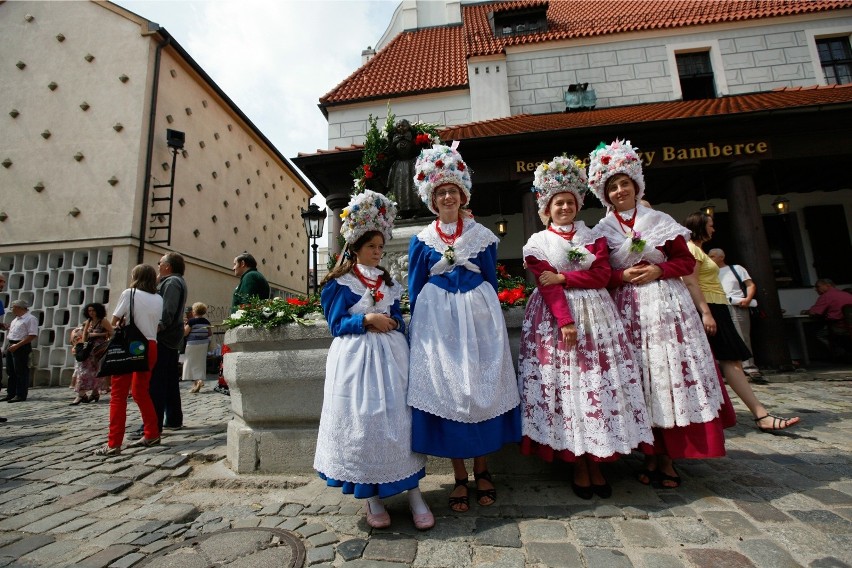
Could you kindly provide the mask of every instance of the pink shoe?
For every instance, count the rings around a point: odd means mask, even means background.
[[[426,530],[431,529],[435,524],[435,520],[433,514],[430,509],[427,513],[420,514],[416,514],[412,512],[412,517],[414,525],[418,530]]]
[[[376,514],[370,513],[369,501],[365,505],[367,524],[373,528],[386,528],[390,526],[391,522],[390,515],[386,510],[382,513]]]

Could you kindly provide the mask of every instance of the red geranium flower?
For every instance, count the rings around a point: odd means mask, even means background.
[[[509,300],[509,295],[510,291],[508,290],[503,290],[498,293],[498,300],[501,302],[508,302]]]
[[[601,163],[605,165],[607,165],[610,161],[610,157],[608,156],[603,156],[601,159]]]
[[[415,140],[415,144],[419,146],[425,146],[429,145],[432,141],[431,137],[427,134],[420,133],[416,136]]]
[[[308,301],[297,298],[287,298],[286,302],[290,305],[299,306],[303,306],[308,304]]]
[[[438,168],[442,168],[444,165],[443,161],[439,159],[435,162],[435,166]]]

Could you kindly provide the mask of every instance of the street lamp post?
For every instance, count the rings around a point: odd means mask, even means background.
[[[314,267],[313,278],[313,289],[316,294],[318,288],[317,277],[318,269],[317,265],[318,259],[318,255],[317,251],[318,247],[316,240],[322,236],[326,215],[326,211],[315,204],[310,204],[307,210],[302,209],[301,214],[309,241],[313,250],[313,263]],[[308,295],[310,295],[311,283],[309,278],[308,287]],[[310,271],[310,264],[307,269]]]

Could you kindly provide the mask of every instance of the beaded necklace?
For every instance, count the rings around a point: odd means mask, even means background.
[[[576,230],[572,221],[571,226],[571,230],[565,232],[559,231],[555,229],[550,225],[548,226],[548,230],[558,235],[564,239],[570,241],[573,239],[576,233]]]
[[[370,279],[363,275],[356,265],[353,265],[353,272],[362,284],[368,289],[374,305],[383,299],[384,295],[379,290],[382,280],[381,274],[374,279]]]
[[[442,232],[440,225],[440,221],[436,218],[435,225],[436,231],[439,237],[445,244],[449,245],[453,245],[457,238],[462,234],[463,228],[463,220],[460,216],[456,225],[456,230],[452,235],[448,235]]]

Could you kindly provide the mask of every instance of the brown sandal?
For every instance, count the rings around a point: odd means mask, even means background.
[[[489,489],[479,489],[477,485],[477,501],[479,505],[485,507],[493,505],[496,501],[497,496],[496,492],[496,488],[493,487]],[[479,473],[474,472],[474,477],[475,481],[483,480],[487,481],[493,485],[492,477],[488,470],[485,470]],[[482,499],[490,499],[490,502],[483,503]]]

